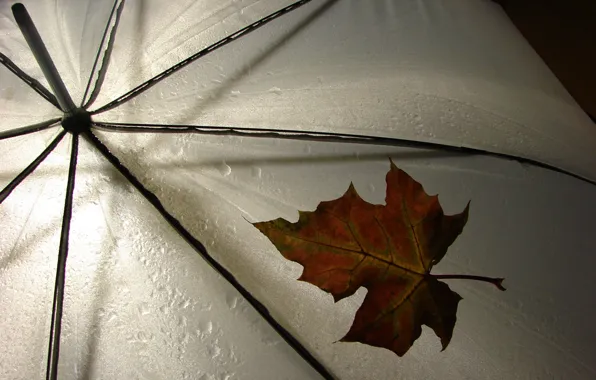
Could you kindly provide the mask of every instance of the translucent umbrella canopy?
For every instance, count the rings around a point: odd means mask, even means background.
[[[596,221],[596,128],[515,29],[498,6],[490,1],[311,1],[232,41],[224,38],[289,5],[292,1],[70,1],[24,2],[76,106],[83,105],[92,114],[94,134],[185,229],[189,232],[337,379],[593,378],[596,334],[593,323],[596,301],[592,295]],[[79,139],[58,372],[61,379],[301,379],[322,377],[262,317],[228,281],[216,272],[89,139]],[[453,338],[446,351],[428,328],[405,356],[362,344],[336,342],[347,332],[367,290],[362,288],[350,298],[334,303],[331,296],[310,284],[297,281],[303,267],[286,259],[249,223],[280,218],[296,222],[299,210],[314,210],[319,202],[340,197],[351,182],[367,202],[384,204],[388,157],[423,185],[428,194],[437,194],[447,215],[460,212],[471,199],[469,223],[433,273],[466,273],[505,277],[506,293],[480,283],[451,280],[448,285],[462,296]],[[0,204],[0,320],[4,343],[0,349],[0,378],[33,379],[45,376],[57,256],[73,137],[69,132],[39,166]],[[30,86],[35,81],[50,88],[18,28],[7,2],[1,3],[0,133],[56,119],[55,127],[0,141],[0,187],[6,186],[60,134],[63,112]],[[226,41],[194,60],[186,60],[220,40]]]

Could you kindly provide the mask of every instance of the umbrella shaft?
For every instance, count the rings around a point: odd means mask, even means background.
[[[43,42],[35,26],[24,5],[20,4],[16,4],[12,6],[13,15],[25,39],[55,95],[62,110],[67,113],[72,113],[76,108]]]

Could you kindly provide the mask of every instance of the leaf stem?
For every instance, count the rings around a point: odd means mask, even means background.
[[[502,284],[505,278],[493,278],[481,276],[473,275],[464,275],[458,274],[456,275],[450,274],[446,275],[429,275],[437,279],[464,279],[480,281],[487,282],[492,284],[496,286],[500,291],[505,291],[506,289]]]

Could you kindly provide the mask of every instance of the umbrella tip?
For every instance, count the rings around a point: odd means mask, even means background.
[[[14,3],[11,8],[14,16],[15,16],[15,19],[18,15],[22,15],[24,11],[25,13],[27,12],[25,6],[21,3]]]

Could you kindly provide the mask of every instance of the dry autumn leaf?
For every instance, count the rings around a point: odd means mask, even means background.
[[[421,325],[427,325],[435,331],[445,350],[451,339],[456,319],[457,305],[462,298],[439,279],[459,278],[486,281],[503,290],[502,279],[467,275],[430,275],[431,268],[442,259],[448,248],[462,231],[468,217],[468,206],[460,214],[445,216],[436,196],[427,195],[420,184],[391,162],[391,168],[386,177],[387,186],[386,205],[369,204],[360,197],[352,184],[343,196],[337,199],[320,203],[314,212],[299,211],[299,222],[291,223],[281,218],[253,224],[274,244],[284,257],[305,266],[300,280],[308,282],[331,294],[336,302],[353,294],[362,286],[369,290],[356,315],[351,328],[341,341],[358,342],[388,349],[403,357],[421,333]]]

